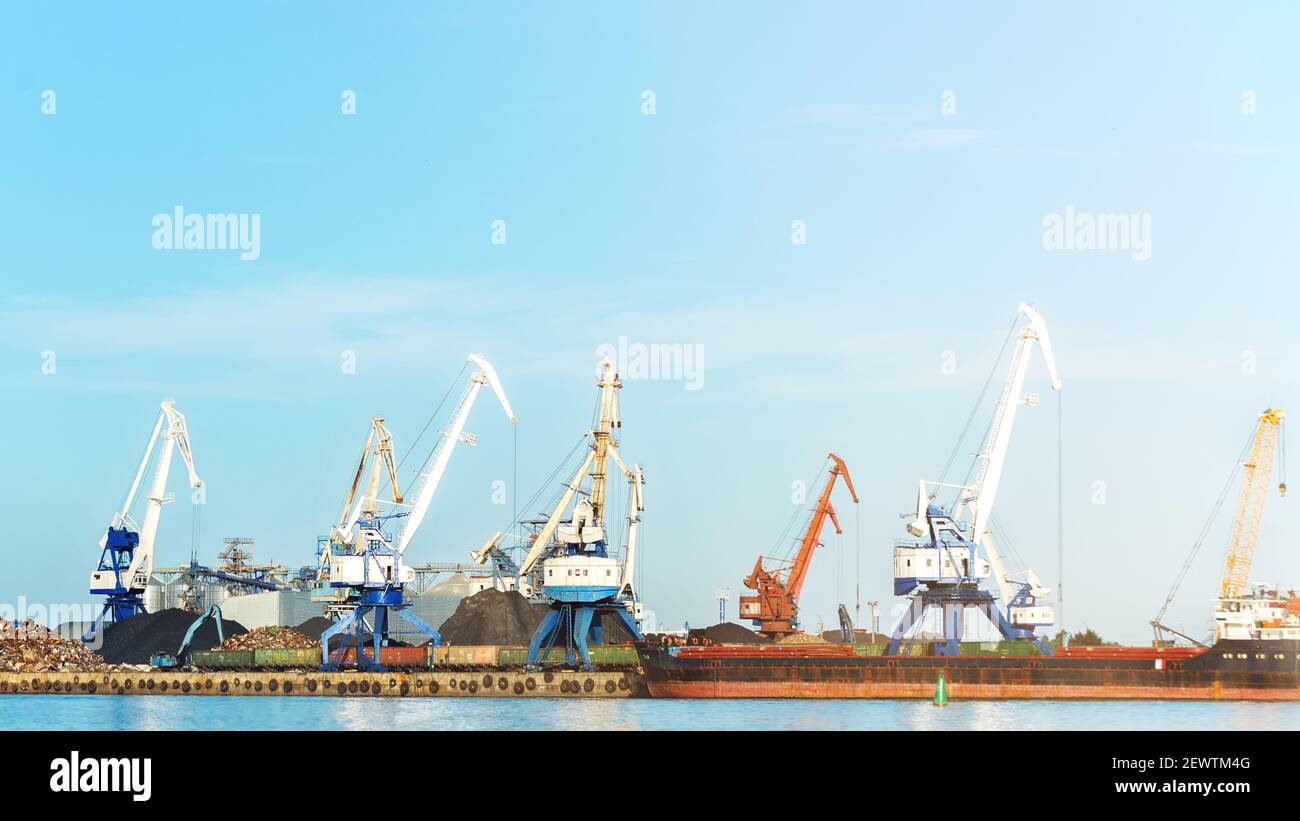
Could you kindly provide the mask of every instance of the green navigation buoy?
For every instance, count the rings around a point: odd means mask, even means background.
[[[948,696],[946,682],[944,672],[941,671],[937,680],[933,705],[941,707],[945,706],[948,700]]]

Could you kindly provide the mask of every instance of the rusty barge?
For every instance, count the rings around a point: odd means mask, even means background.
[[[1080,647],[1057,650],[1053,655],[1011,656],[983,655],[867,655],[853,645],[661,647],[649,643],[638,646],[646,687],[654,698],[819,698],[842,699],[931,699],[941,673],[950,699],[1197,700],[1300,701],[1300,640],[1221,640],[1210,647]]]

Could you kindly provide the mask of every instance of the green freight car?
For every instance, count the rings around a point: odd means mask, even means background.
[[[434,667],[454,670],[503,668],[508,669],[522,669],[527,662],[528,647],[482,645],[468,646],[440,646],[434,650]],[[638,663],[635,647],[631,645],[602,645],[589,648],[592,665],[596,668],[635,668]],[[565,648],[551,647],[541,655],[540,664],[544,666],[558,666],[567,664]]]
[[[639,663],[634,645],[604,645],[588,648],[593,666],[597,668],[606,667],[634,667]]]
[[[310,648],[293,648],[230,650],[220,648],[194,652],[191,656],[191,664],[198,669],[214,670],[303,669],[316,669],[320,664],[320,649],[318,645]]]
[[[219,670],[245,670],[252,669],[254,665],[254,650],[227,650],[218,648],[201,651],[194,651],[191,655],[191,664],[198,669]]]
[[[321,649],[318,645],[306,648],[291,648],[257,649],[253,651],[254,657],[253,666],[258,669],[316,669],[321,663]]]

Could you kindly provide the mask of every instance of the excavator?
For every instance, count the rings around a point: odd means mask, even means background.
[[[216,604],[212,605],[190,625],[175,655],[162,652],[153,654],[150,659],[150,665],[156,669],[174,669],[188,665],[191,654],[191,647],[196,634],[200,627],[208,620],[212,620],[216,626],[218,647],[225,642],[222,621],[222,613],[220,607]]]
[[[831,495],[837,480],[842,476],[854,503],[859,501],[845,462],[837,454],[829,453],[828,460],[831,464],[826,482],[801,540],[799,549],[793,560],[759,556],[750,575],[743,580],[744,585],[758,594],[740,597],[740,616],[754,621],[760,635],[772,639],[780,639],[797,631],[798,600],[814,550],[821,545],[820,537],[827,519],[831,520],[837,534],[843,533],[831,502]],[[764,566],[765,560],[774,564],[769,568]]]

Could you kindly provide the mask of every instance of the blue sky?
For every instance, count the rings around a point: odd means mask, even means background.
[[[0,10],[0,275],[0,370],[7,453],[0,493],[25,526],[12,537],[0,598],[80,602],[99,536],[124,492],[161,398],[174,398],[189,418],[198,469],[209,487],[200,552],[212,558],[224,536],[253,536],[256,557],[305,564],[338,507],[369,417],[385,414],[403,452],[472,350],[495,362],[518,414],[519,495],[529,498],[590,420],[597,346],[629,342],[704,346],[704,388],[669,380],[630,380],[623,392],[624,452],[647,469],[643,596],[664,621],[710,622],[718,586],[734,589],[789,519],[791,488],[835,449],[848,461],[863,501],[812,568],[803,603],[807,622],[850,600],[859,555],[863,598],[891,602],[889,557],[919,477],[936,478],[1023,299],[1048,318],[1064,383],[1067,626],[1141,642],[1260,409],[1297,406],[1294,325],[1299,118],[1290,4],[1040,7],[1036,4],[708,4],[239,4],[193,9],[137,4],[131,10],[13,3]],[[491,482],[512,477],[515,434],[487,403],[470,419],[480,447],[460,450],[411,559],[456,561],[510,517],[491,501]],[[997,510],[1023,558],[1056,585],[1056,399],[1044,405],[1021,416]],[[180,205],[188,211],[260,214],[261,255],[153,249],[151,219]],[[1044,250],[1043,218],[1066,210],[1151,215],[1151,259],[1137,262],[1125,251]],[[1254,578],[1300,585],[1295,501],[1269,501]],[[1196,631],[1206,622],[1230,522],[1222,515],[1169,619]],[[156,561],[174,565],[188,558],[192,510],[180,502],[165,511]],[[357,374],[340,373],[342,351],[357,352]],[[491,243],[492,221],[505,220],[507,244]],[[341,114],[343,91],[356,92],[356,115]],[[57,353],[57,373],[40,372],[45,350]],[[806,224],[807,244],[791,243],[793,221]],[[43,91],[55,91],[56,113],[41,113]],[[642,114],[644,91],[655,92],[655,114]],[[945,351],[956,354],[956,374],[941,371]],[[1038,365],[1029,388],[1048,393]]]

